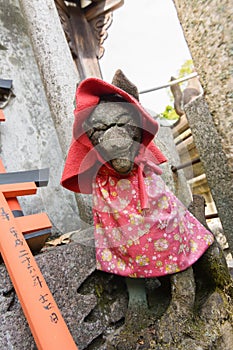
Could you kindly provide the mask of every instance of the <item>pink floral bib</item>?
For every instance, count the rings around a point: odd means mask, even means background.
[[[93,209],[95,229],[95,237],[97,268],[103,271],[129,277],[155,277],[178,272],[184,270],[193,264],[205,251],[214,240],[213,236],[186,208],[168,188],[160,177],[152,171],[149,167],[145,166],[143,178],[144,182],[144,188],[147,198],[147,210],[141,210],[140,187],[137,165],[128,177],[120,178],[116,175],[110,173],[104,165],[100,170],[93,184]]]

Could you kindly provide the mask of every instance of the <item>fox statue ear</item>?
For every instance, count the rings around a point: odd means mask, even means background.
[[[115,73],[115,74],[112,81],[112,85],[113,85],[123,90],[134,97],[135,99],[139,100],[139,95],[137,87],[130,81],[128,79],[120,69],[118,69]]]

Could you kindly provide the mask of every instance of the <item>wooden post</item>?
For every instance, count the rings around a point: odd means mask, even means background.
[[[8,204],[12,211],[12,212],[16,211],[20,213],[20,215],[23,215],[23,213],[19,203],[16,197],[14,198],[10,198],[7,200]],[[4,173],[6,172],[5,168],[1,159],[0,160],[0,173]]]
[[[18,225],[20,225],[21,232],[24,234],[28,233],[42,231],[43,229],[45,235],[45,229],[51,229],[52,225],[46,213],[42,213],[25,216],[24,215],[20,205],[16,196],[13,197],[12,191],[7,195],[6,189],[9,188],[9,183],[7,186],[6,182],[4,185],[0,184],[0,192],[2,187],[5,191],[5,197],[7,200],[8,205],[17,221]],[[19,188],[26,190],[26,188],[28,192],[23,194],[32,194],[36,193],[37,189],[37,185],[33,182],[28,184],[23,183],[20,185],[15,184],[11,184],[10,188],[16,188],[16,193],[19,193]],[[0,178],[2,173],[6,175],[6,172],[2,161],[0,158]],[[42,180],[42,184],[47,183],[46,179],[46,175]],[[40,239],[39,243],[43,244],[43,239]],[[30,247],[30,242],[29,245]]]
[[[24,312],[37,346],[39,350],[62,350],[66,349],[73,350],[77,350],[77,347],[67,327],[48,287],[24,238],[16,219],[13,215],[4,194],[8,197],[23,194],[25,191],[19,189],[18,193],[15,188],[9,188],[9,185],[1,185],[0,194],[0,251]],[[30,186],[27,184],[28,192]],[[23,184],[16,184],[19,187]]]
[[[5,117],[3,112],[0,108],[0,122],[1,122],[5,121]]]

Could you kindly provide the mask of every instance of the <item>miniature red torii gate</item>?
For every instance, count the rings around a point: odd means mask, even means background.
[[[12,210],[21,210],[16,196],[36,194],[37,188],[34,182],[28,183],[0,184],[0,252],[3,259],[29,325],[36,344],[39,350],[63,350],[65,349],[74,350],[78,349],[59,310],[42,274],[22,233],[32,232],[52,226],[49,219],[45,213],[34,214],[26,216],[14,217]],[[4,167],[0,159],[0,172],[5,172]],[[0,120],[4,122],[4,114],[0,113]]]

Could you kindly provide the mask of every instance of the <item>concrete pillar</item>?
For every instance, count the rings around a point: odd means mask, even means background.
[[[37,0],[19,0],[23,14],[25,18],[29,35],[31,40],[36,60],[40,71],[51,113],[59,140],[64,158],[65,158],[70,144],[72,132],[74,101],[76,86],[80,79],[79,75],[72,58],[71,53],[62,28],[54,0],[42,0],[38,2]],[[85,222],[92,223],[91,197],[86,195],[76,195],[80,216],[85,227]]]
[[[22,12],[26,22],[28,33],[30,37],[35,56],[41,75],[49,105],[63,153],[65,156],[70,143],[73,118],[73,111],[74,107],[73,103],[75,94],[76,86],[80,79],[71,55],[60,21],[55,5],[54,0],[23,0],[19,0]]]
[[[207,110],[207,106],[204,100],[200,99],[186,108],[187,117],[191,125],[192,134],[195,136],[195,141],[206,172],[208,183],[218,210],[221,222],[232,252],[233,250],[233,232],[232,227],[233,207],[232,203],[233,199],[233,118],[232,113],[233,107],[232,88],[233,84],[232,69],[233,62],[232,45],[233,21],[232,22],[233,9],[231,0],[192,1],[173,0],[176,8],[179,19],[197,71],[205,93],[205,98],[208,105],[209,113]]]
[[[233,206],[233,184],[231,175],[225,154],[223,153],[220,138],[214,126],[213,120],[204,97],[200,97],[185,106],[185,112],[198,150],[200,150],[200,157],[205,170],[206,175],[211,192],[218,211],[219,217],[222,223],[223,229],[232,252],[233,250],[233,232],[232,228]]]
[[[200,80],[205,92],[205,96],[214,122],[214,125],[219,135],[222,148],[226,156],[232,176],[233,176],[233,118],[232,114],[233,108],[233,97],[232,93],[233,81],[232,69],[233,63],[232,45],[233,39],[233,8],[231,0],[210,0],[206,1],[198,0],[195,1],[191,0],[184,1],[180,0],[173,0],[175,5],[180,22],[190,51],[193,59],[195,68],[199,74]]]

